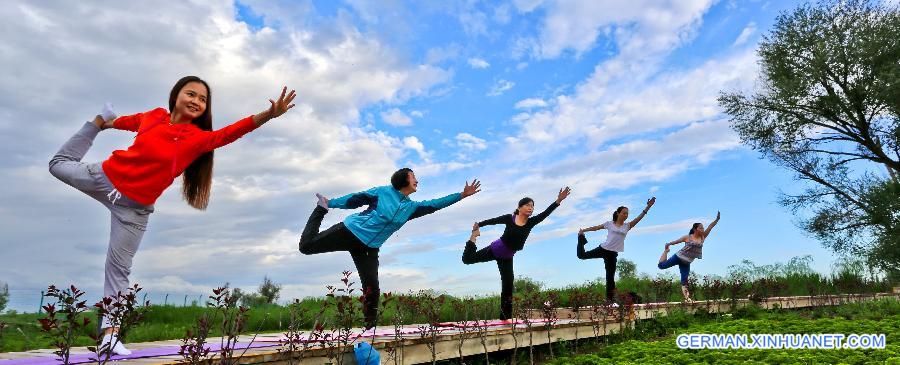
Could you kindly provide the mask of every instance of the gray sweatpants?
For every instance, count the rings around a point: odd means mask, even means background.
[[[111,212],[111,226],[109,244],[105,266],[104,296],[115,298],[119,292],[124,293],[129,286],[129,276],[134,255],[137,251],[148,223],[149,214],[153,212],[153,206],[145,206],[121,195],[104,174],[100,163],[85,163],[80,161],[91,146],[100,129],[92,122],[88,122],[66,142],[49,162],[49,170],[52,175],[69,185],[81,191],[103,204]],[[101,328],[111,327],[108,319],[104,318]]]

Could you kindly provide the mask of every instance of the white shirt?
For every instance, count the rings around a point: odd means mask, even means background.
[[[608,231],[607,240],[600,246],[605,249],[617,252],[624,252],[624,241],[627,234],[631,227],[627,221],[620,227],[615,225],[613,221],[608,221],[601,226]]]

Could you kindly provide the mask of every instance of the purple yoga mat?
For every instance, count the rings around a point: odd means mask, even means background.
[[[180,346],[163,346],[159,347],[132,350],[132,354],[127,356],[111,356],[110,361],[126,360],[167,356],[177,356],[180,349]],[[55,356],[50,357],[44,356],[9,360],[0,360],[0,365],[58,365],[62,362]],[[252,344],[242,343],[235,344],[235,352],[239,355],[245,348],[261,348],[278,346],[277,344],[256,342]],[[90,359],[96,355],[92,354],[77,354],[70,356],[70,364],[77,364],[96,363]],[[221,350],[221,346],[218,342],[214,344],[207,344],[211,354]]]
[[[178,356],[180,346],[162,346],[158,347],[132,350],[132,354],[127,356],[111,356],[109,361],[149,358],[165,356]],[[62,363],[54,356],[36,356],[28,358],[8,360],[0,360],[0,365],[58,365]],[[276,338],[257,338],[253,344],[239,343],[235,345],[235,349],[238,354],[246,348],[263,348],[280,346],[278,340],[286,340],[283,336]],[[394,336],[394,328],[374,331],[370,330],[359,333],[355,333],[356,339],[377,336]],[[70,364],[83,364],[96,363],[91,359],[95,354],[76,354],[70,356]],[[474,327],[474,322],[449,322],[439,323],[438,326],[454,328]],[[487,327],[495,327],[506,326],[514,324],[510,321],[491,320],[487,322]],[[405,327],[400,330],[400,334],[413,334],[420,333],[421,329]],[[206,346],[214,353],[221,349],[220,343],[211,343]],[[535,319],[531,322],[538,325],[547,321],[542,319]],[[309,340],[307,334],[301,342],[321,342],[318,340]],[[525,323],[517,319],[516,324]]]

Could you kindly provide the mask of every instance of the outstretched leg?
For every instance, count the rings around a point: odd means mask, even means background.
[[[669,251],[669,245],[667,244],[664,248],[664,250],[659,260],[659,263],[660,265],[664,263],[667,259],[667,258]],[[660,269],[663,269],[661,266]],[[672,266],[667,266],[670,267]]]
[[[603,251],[608,251],[599,246],[596,248],[589,251],[585,251],[584,247],[588,242],[588,241],[583,233],[579,233],[578,236],[577,251],[576,253],[578,258],[583,260],[590,259],[603,258]]]
[[[61,181],[85,193],[94,198],[103,202],[103,190],[109,187],[102,184],[96,177],[97,171],[91,171],[90,164],[81,161],[92,145],[100,129],[95,123],[87,122],[70,139],[66,141],[49,162],[49,172]]]
[[[674,254],[667,259],[665,257],[668,252],[668,245],[663,253],[658,266],[659,269],[666,269],[677,265],[679,268],[681,278],[682,292],[686,301],[691,301],[689,292],[687,288],[687,284],[690,268],[690,264],[682,261],[677,254]]]
[[[467,242],[462,258],[462,262],[467,265],[476,263],[487,262],[495,260],[493,253],[490,246],[487,246],[479,250],[477,248],[474,243]]]
[[[365,246],[354,234],[347,229],[343,223],[336,224],[322,232],[319,232],[320,227],[323,219],[328,210],[327,209],[317,205],[311,214],[306,225],[302,231],[299,243],[299,251],[304,254],[308,255],[338,251],[350,251],[360,246]]]

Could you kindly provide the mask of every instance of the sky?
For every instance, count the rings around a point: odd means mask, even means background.
[[[756,47],[780,13],[798,6],[792,1],[635,0],[623,1],[514,0],[504,1],[449,0],[440,2],[243,0],[239,1],[117,2],[13,1],[0,8],[0,85],[0,143],[7,157],[0,161],[4,194],[0,195],[0,280],[9,284],[13,310],[36,310],[42,287],[72,284],[100,296],[110,214],[99,204],[48,174],[47,162],[60,145],[109,100],[121,116],[166,106],[169,89],[183,75],[198,75],[210,83],[215,128],[264,110],[284,86],[298,90],[295,109],[216,152],[212,199],[206,212],[190,208],[180,197],[180,182],[169,188],[157,202],[132,269],[132,280],[146,288],[153,302],[182,303],[225,283],[252,290],[267,276],[283,286],[282,300],[321,295],[354,265],[346,252],[305,256],[297,251],[300,230],[315,205],[315,192],[334,197],[388,184],[391,172],[408,165],[421,181],[413,199],[425,200],[461,191],[466,181],[481,180],[483,191],[439,212],[409,223],[382,246],[380,280],[383,293],[430,288],[459,296],[499,293],[499,275],[493,263],[463,265],[460,258],[472,222],[513,212],[520,197],[534,198],[537,212],[551,203],[561,187],[570,186],[573,193],[549,218],[534,229],[524,249],[515,256],[515,272],[557,288],[603,277],[603,260],[580,261],[575,256],[576,230],[608,221],[617,206],[628,206],[634,218],[652,195],[657,203],[628,237],[619,258],[634,261],[640,274],[676,276],[676,271],[655,268],[664,243],[685,235],[694,221],[708,224],[719,210],[723,216],[692,269],[698,275],[721,275],[745,258],[759,264],[783,263],[796,256],[811,255],[816,270],[828,274],[836,257],[796,227],[798,216],[776,203],[779,191],[799,191],[791,175],[742,145],[715,100],[719,92],[759,88]],[[101,132],[84,161],[101,161],[134,141],[131,132],[112,130]],[[331,209],[323,227],[336,223],[355,211]],[[483,229],[479,246],[500,237],[500,228]],[[604,231],[588,233],[589,249],[606,239]]]

